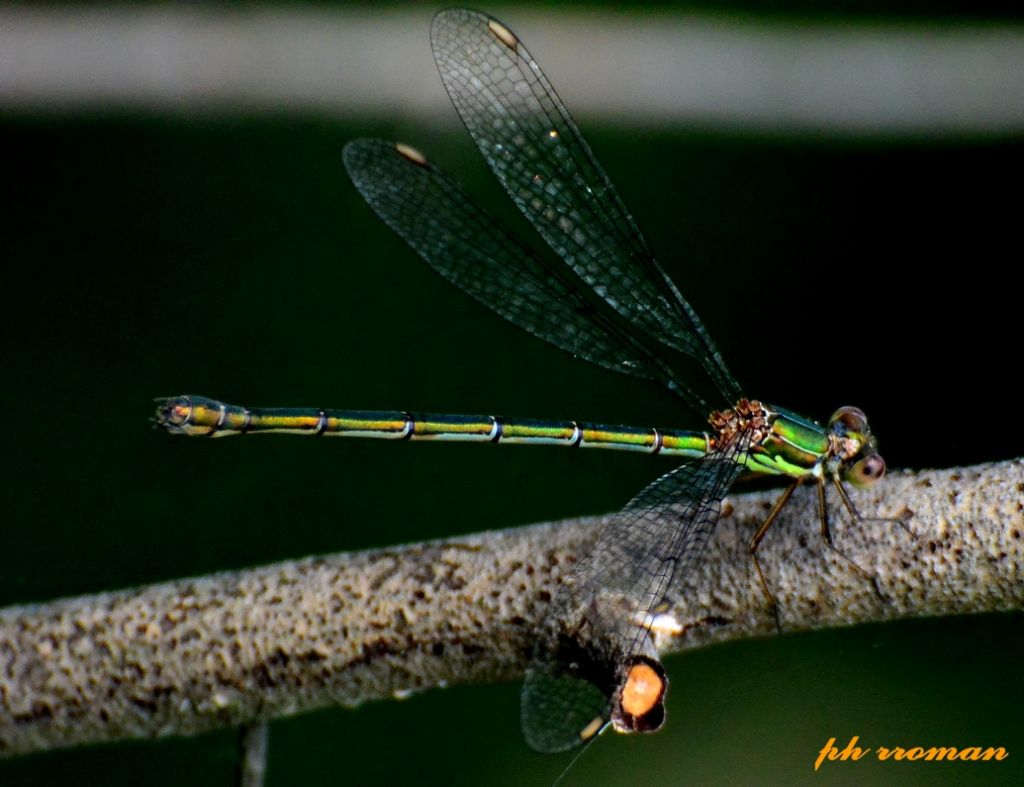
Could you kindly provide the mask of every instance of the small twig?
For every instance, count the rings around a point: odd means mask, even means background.
[[[264,721],[242,727],[239,743],[240,749],[238,783],[240,787],[264,787],[267,764],[269,732],[268,723]]]
[[[395,548],[310,558],[243,571],[0,610],[0,753],[10,755],[97,741],[193,734],[230,725],[246,725],[336,703],[348,706],[448,684],[512,680],[522,675],[535,630],[561,578],[594,541],[601,518],[551,523]],[[896,618],[1018,609],[1024,605],[1024,460],[961,469],[894,474],[853,499],[865,517],[904,517],[916,538],[891,522],[865,520],[855,524],[836,509],[834,538],[844,554],[872,575],[868,579],[820,542],[814,489],[799,490],[758,550],[785,630],[820,628]],[[747,542],[779,492],[738,495],[727,508],[703,560],[675,586],[673,613],[685,632],[661,643],[666,653],[731,639],[772,634],[776,626],[747,553]]]

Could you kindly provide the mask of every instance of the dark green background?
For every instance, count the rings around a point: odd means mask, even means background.
[[[187,119],[129,115],[59,118],[0,116],[0,142],[8,155],[3,241],[3,525],[0,529],[0,604],[43,600],[326,552],[366,548],[615,509],[670,464],[637,456],[518,448],[259,439],[202,442],[171,438],[148,427],[152,396],[192,392],[252,405],[307,405],[494,413],[687,427],[701,424],[663,392],[578,362],[511,327],[445,283],[374,219],[344,175],[339,151],[348,138],[372,135],[411,141],[517,225],[467,135],[405,122],[346,123],[306,118]],[[656,250],[750,393],[822,419],[844,403],[866,410],[891,467],[940,467],[1007,458],[1020,454],[1015,379],[1020,367],[1020,138],[853,140],[734,132],[625,131],[577,118]],[[573,768],[568,784],[794,783],[1003,783],[1024,777],[1022,618],[1017,614],[909,622],[735,644],[673,658],[669,723],[663,733],[638,739],[608,735]],[[388,782],[550,784],[568,760],[530,753],[518,732],[518,685],[457,688],[351,710],[330,710],[272,724],[271,785]],[[192,739],[104,746],[0,762],[0,783],[228,784],[234,764],[233,732]],[[858,763],[811,767],[825,740],[854,736],[865,745],[1003,745],[1012,757],[1001,764]]]

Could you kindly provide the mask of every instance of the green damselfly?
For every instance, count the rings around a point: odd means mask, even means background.
[[[700,554],[718,518],[722,500],[741,472],[786,477],[790,482],[749,546],[765,594],[772,599],[755,553],[764,534],[796,487],[809,480],[817,485],[822,532],[830,546],[824,486],[832,481],[848,510],[857,516],[842,484],[868,485],[884,475],[885,466],[862,411],[851,407],[840,408],[824,427],[793,412],[745,397],[699,319],[655,259],[641,233],[565,107],[519,38],[494,18],[466,9],[449,9],[434,16],[431,45],[442,80],[465,125],[507,193],[565,264],[547,262],[482,209],[453,181],[410,146],[377,140],[357,140],[345,146],[344,161],[351,179],[373,210],[442,276],[518,326],[568,352],[609,369],[660,383],[710,422],[707,431],[687,431],[497,417],[292,408],[254,409],[189,395],[159,401],[156,420],[171,433],[216,437],[253,432],[599,447],[677,456],[687,461],[643,490],[603,530],[590,554],[578,562],[553,599],[538,633],[522,694],[522,727],[529,745],[543,751],[565,751],[589,739],[609,724],[625,732],[656,729],[663,723],[666,680],[657,658],[656,639],[669,621],[660,620],[673,583]],[[717,409],[679,375],[679,362],[696,364],[715,392]]]

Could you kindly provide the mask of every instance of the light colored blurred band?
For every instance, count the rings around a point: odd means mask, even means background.
[[[743,129],[865,134],[1014,134],[1024,129],[1024,25],[807,23],[697,16],[652,11],[642,15],[499,9],[496,13],[521,36],[576,115],[630,125],[716,125]],[[456,123],[428,52],[430,9],[392,7],[379,11],[300,8],[231,10],[165,6],[145,8],[0,8],[0,109],[81,113],[107,109],[147,110],[176,113],[311,113],[336,117],[386,117]]]

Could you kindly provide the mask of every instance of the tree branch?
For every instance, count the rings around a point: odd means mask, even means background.
[[[347,706],[449,684],[514,680],[524,672],[534,632],[560,579],[594,542],[603,518],[556,522],[400,547],[311,558],[247,570],[0,610],[0,754],[13,755],[89,742],[193,734],[225,726],[249,724],[337,703]],[[852,521],[834,504],[833,539],[845,557],[824,548],[817,526],[816,497],[810,488],[796,494],[758,550],[786,631],[838,626],[886,619],[1018,609],[1024,606],[1024,459],[963,469],[895,473],[869,490],[854,493],[854,502],[865,516],[905,517],[914,538],[891,521]],[[775,632],[775,623],[747,553],[747,542],[779,493],[774,490],[735,497],[726,509],[702,561],[674,586],[672,615],[683,624],[683,633],[658,641],[663,653]]]

